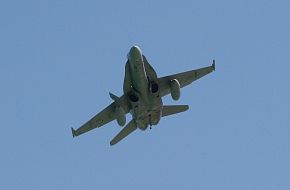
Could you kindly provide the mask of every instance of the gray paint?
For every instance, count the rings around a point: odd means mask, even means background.
[[[170,93],[174,100],[178,100],[180,95],[180,88],[184,87],[190,84],[194,81],[206,75],[215,70],[215,62],[210,66],[185,72],[158,78],[156,73],[152,66],[150,65],[138,46],[133,46],[128,53],[128,60],[125,66],[125,74],[123,88],[124,94],[120,97],[117,96],[110,93],[110,97],[115,101],[83,125],[77,130],[72,129],[73,138],[74,137],[78,136],[95,128],[100,127],[114,120],[122,127],[126,121],[126,114],[131,113],[133,118],[113,139],[109,144],[114,145],[134,131],[138,128],[142,130],[147,130],[148,126],[157,125],[162,117],[182,112],[188,110],[188,105],[170,105],[163,106],[162,98]]]

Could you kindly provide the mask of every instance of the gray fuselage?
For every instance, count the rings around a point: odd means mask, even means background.
[[[136,46],[133,46],[128,54],[129,65],[130,67],[130,72],[132,88],[132,92],[138,99],[137,101],[131,102],[131,113],[139,129],[144,130],[150,125],[157,125],[161,117],[162,108],[163,104],[158,91],[153,91],[152,93],[151,86],[152,82],[157,82],[151,80],[149,76],[146,72],[142,55],[140,48]]]

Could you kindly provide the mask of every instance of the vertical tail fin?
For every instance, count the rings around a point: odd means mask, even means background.
[[[110,98],[115,101],[119,100],[119,97],[110,92],[109,91]]]

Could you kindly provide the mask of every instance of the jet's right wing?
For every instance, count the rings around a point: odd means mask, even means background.
[[[95,128],[98,128],[116,119],[115,109],[116,107],[115,102],[113,102],[103,110],[92,118],[87,122],[81,126],[81,127],[76,130],[75,131],[72,127],[72,133],[73,137],[75,137],[87,132]],[[120,105],[123,109],[126,115],[129,111],[129,106],[126,98],[124,95],[118,100]]]
[[[198,69],[185,72],[172,75],[159,78],[158,77],[158,82],[160,89],[160,96],[162,97],[170,93],[170,84],[171,80],[176,79],[177,79],[179,83],[181,88],[190,84],[194,81],[210,73],[215,70],[215,61],[212,62],[214,63],[210,66]]]

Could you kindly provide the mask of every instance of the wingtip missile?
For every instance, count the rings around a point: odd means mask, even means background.
[[[77,136],[76,133],[76,132],[72,127],[71,130],[73,138]]]
[[[212,67],[215,72],[215,60],[213,59]]]

